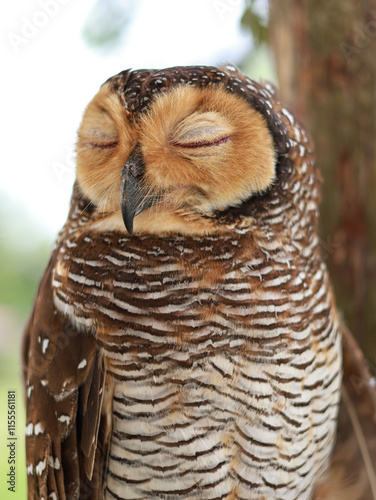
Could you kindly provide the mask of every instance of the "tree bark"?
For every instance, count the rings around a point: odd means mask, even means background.
[[[270,32],[272,49],[274,53],[282,100],[291,107],[312,134],[316,148],[316,157],[324,179],[320,231],[323,253],[327,261],[336,293],[338,309],[343,312],[344,318],[371,362],[376,366],[376,0],[318,0],[314,2],[307,0],[270,0]]]

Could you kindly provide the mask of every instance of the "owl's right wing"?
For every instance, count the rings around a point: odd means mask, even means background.
[[[341,328],[343,347],[343,372],[342,399],[339,411],[337,436],[337,440],[332,459],[329,475],[315,494],[315,500],[341,498],[341,500],[376,500],[376,380],[373,376],[361,351],[348,329],[342,323]]]
[[[97,499],[104,484],[104,473],[106,466],[109,438],[108,418],[102,411],[105,389],[105,366],[103,356],[97,346],[95,332],[79,329],[64,315],[56,308],[53,300],[51,280],[55,257],[53,256],[41,282],[34,308],[24,336],[23,353],[27,416],[26,429],[26,453],[28,480],[28,500],[50,499],[61,500],[75,500],[80,498]]]

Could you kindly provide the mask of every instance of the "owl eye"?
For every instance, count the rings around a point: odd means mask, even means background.
[[[223,116],[216,112],[206,112],[204,113],[194,113],[182,121],[177,127],[172,137],[171,144],[176,147],[187,149],[209,148],[214,146],[218,146],[229,141],[231,137],[231,129],[225,121]]]
[[[116,147],[119,143],[119,137],[118,128],[114,120],[107,110],[101,106],[93,106],[93,109],[88,108],[85,123],[81,129],[79,135],[82,137],[81,144],[85,149],[105,150],[110,150]]]
[[[186,142],[184,142],[176,141],[172,143],[175,146],[183,148],[191,148],[191,149],[203,147],[207,147],[216,146],[224,143],[229,141],[230,139],[230,135],[226,135],[213,140],[194,140]]]
[[[105,150],[114,148],[118,145],[118,141],[113,141],[105,142],[93,140],[87,140],[85,143],[86,146],[97,149],[101,150]]]

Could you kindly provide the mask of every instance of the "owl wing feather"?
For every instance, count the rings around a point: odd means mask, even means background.
[[[54,305],[51,282],[53,269],[56,259],[56,251],[42,279],[32,315],[25,333],[23,351],[27,417],[26,432],[26,453],[29,490],[29,500],[44,498],[71,499],[78,499],[83,488],[87,498],[96,498],[97,492],[102,476],[97,465],[94,475],[94,464],[96,459],[103,469],[103,458],[107,455],[102,445],[97,447],[98,436],[100,432],[105,375],[104,359],[97,347],[96,339],[93,332],[79,329],[70,322]]]
[[[342,400],[339,411],[337,437],[336,445],[333,453],[332,462],[328,478],[316,491],[315,500],[340,498],[344,500],[376,500],[376,389],[375,380],[359,347],[346,326],[341,324],[343,348],[343,371]]]

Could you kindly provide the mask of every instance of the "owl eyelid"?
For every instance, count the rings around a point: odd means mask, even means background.
[[[110,149],[115,147],[120,143],[117,141],[113,141],[108,143],[104,143],[89,141],[88,142],[87,140],[86,145],[92,148],[99,149]]]
[[[213,141],[205,140],[207,141],[196,141],[188,142],[184,143],[177,141],[172,142],[172,145],[175,146],[183,148],[191,148],[191,149],[203,147],[208,147],[215,146],[226,143],[230,140],[230,135],[227,135]]]

